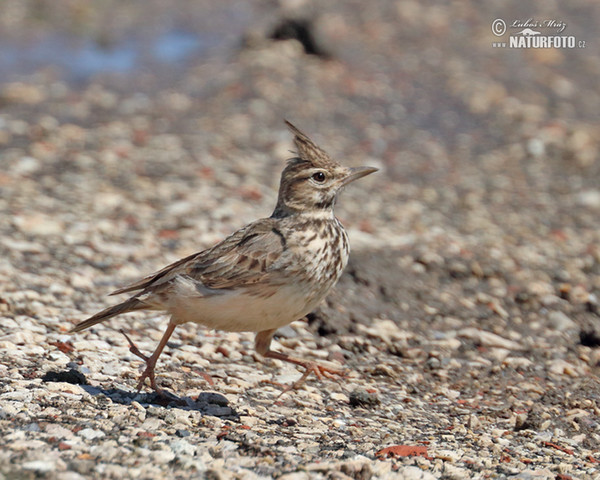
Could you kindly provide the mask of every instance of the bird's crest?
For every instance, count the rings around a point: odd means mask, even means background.
[[[310,138],[291,123],[285,119],[285,123],[290,130],[294,135],[294,143],[296,147],[299,158],[304,161],[309,162],[315,166],[323,166],[323,167],[336,164],[327,153],[314,143]]]

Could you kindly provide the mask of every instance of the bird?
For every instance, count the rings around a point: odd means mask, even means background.
[[[259,219],[236,231],[212,247],[181,259],[148,276],[115,291],[109,295],[130,294],[130,298],[99,312],[74,326],[69,332],[76,333],[121,314],[143,310],[163,311],[170,315],[169,323],[157,347],[149,357],[143,354],[124,331],[131,352],[145,361],[145,368],[137,384],[138,394],[148,380],[152,389],[159,395],[165,394],[156,382],[155,365],[176,327],[187,322],[195,322],[211,329],[233,332],[255,332],[255,350],[263,357],[289,362],[305,369],[304,374],[289,388],[297,388],[313,372],[319,379],[343,373],[332,368],[271,349],[271,341],[277,329],[304,317],[315,309],[339,279],[348,261],[350,248],[347,233],[333,211],[339,193],[347,184],[379,170],[372,167],[347,167],[340,164],[289,121],[284,120],[292,135],[297,155],[288,160],[282,172],[276,205],[270,217]]]

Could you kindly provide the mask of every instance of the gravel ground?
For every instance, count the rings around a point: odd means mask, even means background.
[[[0,479],[150,478],[411,479],[447,478],[600,479],[600,121],[599,4],[591,0],[531,5],[516,1],[443,3],[410,1],[270,2],[118,2],[58,1],[48,10],[42,2],[4,1],[0,31],[0,175]],[[310,379],[301,390],[281,395],[278,383],[291,383],[302,373],[277,361],[263,362],[252,350],[252,334],[229,334],[187,325],[177,330],[158,364],[159,383],[174,393],[171,400],[133,391],[142,366],[118,331],[124,328],[144,351],[152,351],[166,325],[166,317],[137,312],[71,337],[67,332],[74,324],[110,303],[107,292],[208,245],[274,208],[279,174],[293,144],[281,119],[292,121],[345,164],[377,166],[382,171],[354,184],[341,197],[336,212],[349,231],[353,251],[347,271],[331,296],[316,312],[280,331],[275,347],[343,365],[351,373],[342,381]],[[568,23],[565,33],[586,41],[586,49],[513,50],[493,48],[493,19],[551,18]],[[139,65],[116,73],[89,73],[75,54],[89,38],[113,53],[128,48],[141,52]],[[148,53],[153,40],[172,28],[202,33],[200,46],[183,60],[161,62]],[[35,57],[36,48],[59,40],[69,46],[45,68]],[[273,40],[293,33],[305,41]]]

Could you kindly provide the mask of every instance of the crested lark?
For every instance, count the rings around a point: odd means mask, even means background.
[[[262,356],[290,362],[305,368],[305,373],[294,386],[299,385],[312,371],[316,374],[339,373],[324,366],[270,350],[271,339],[277,329],[310,313],[323,299],[339,278],[348,260],[349,250],[347,234],[333,212],[337,195],[344,185],[378,170],[370,167],[347,168],[336,162],[293,125],[285,121],[293,134],[298,156],[289,160],[281,176],[277,205],[271,217],[258,220],[237,231],[213,247],[182,259],[143,279],[112,293],[138,292],[127,300],[100,312],[75,326],[70,332],[78,332],[117,315],[138,310],[160,310],[170,314],[169,324],[154,353],[149,358],[142,354],[128,337],[131,352],[144,359],[147,365],[136,388],[140,391],[147,377],[156,393],[162,393],[156,383],[154,371],[156,363],[176,326],[188,322],[195,322],[221,331],[256,331],[255,348]]]

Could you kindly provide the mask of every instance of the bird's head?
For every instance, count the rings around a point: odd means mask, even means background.
[[[379,170],[371,167],[344,167],[334,160],[303,133],[287,121],[285,123],[294,135],[294,142],[297,149],[298,156],[289,160],[281,176],[277,206],[272,216],[279,217],[299,213],[332,211],[337,195],[342,188],[353,181]]]

